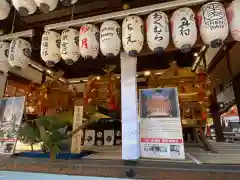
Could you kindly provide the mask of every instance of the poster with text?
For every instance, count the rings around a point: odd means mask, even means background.
[[[24,113],[25,97],[13,97],[11,98],[4,98],[0,100],[0,154],[13,154],[14,152],[15,146],[17,139],[18,131],[21,125],[23,114]]]
[[[140,106],[139,110],[140,116],[140,145],[141,157],[149,158],[164,159],[185,159],[185,158],[182,129],[181,123],[179,106],[177,88],[159,88],[155,89],[142,89],[139,94],[140,96],[139,100]]]

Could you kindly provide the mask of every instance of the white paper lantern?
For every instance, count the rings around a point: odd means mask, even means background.
[[[195,15],[191,8],[180,8],[173,13],[171,20],[171,27],[173,42],[175,46],[177,49],[181,49],[182,52],[186,52],[190,51],[192,47],[195,43],[197,39],[197,29],[195,19]]]
[[[61,58],[60,51],[61,36],[59,33],[52,31],[47,31],[43,34],[42,38],[41,47],[41,57],[49,67],[53,67],[55,64],[59,62]]]
[[[136,57],[138,53],[142,50],[144,42],[144,31],[143,22],[141,18],[137,16],[133,15],[124,19],[122,26],[122,42],[125,52],[129,54],[129,56]]]
[[[99,30],[95,25],[89,24],[84,24],[80,29],[79,43],[80,53],[83,58],[88,59],[86,58],[91,58],[95,59],[98,55],[99,51]]]
[[[56,9],[58,2],[58,0],[35,0],[35,2],[39,8],[42,12],[47,13],[50,11],[54,11],[52,10]]]
[[[18,11],[20,15],[25,16],[32,14],[37,10],[37,6],[34,0],[12,0],[13,5],[17,11]]]
[[[236,0],[234,0],[228,7],[226,11],[227,15],[228,22],[229,24],[229,28],[232,36],[234,40],[239,41],[240,41],[240,1]]]
[[[67,63],[65,64],[71,65],[78,60],[80,56],[79,47],[79,33],[77,30],[70,28],[68,28],[62,32],[61,38],[61,42],[60,51],[62,59]]]
[[[7,18],[10,12],[10,10],[11,8],[9,3],[5,0],[0,0],[0,20],[3,20]]]
[[[10,43],[6,42],[0,42],[0,58],[1,56],[0,61],[0,72],[4,73],[4,74],[8,72],[9,70],[8,56],[9,52],[9,47]]]
[[[198,23],[200,30],[201,37],[204,43],[212,47],[212,48],[216,48],[221,46],[226,38],[227,38],[229,31],[227,19],[226,15],[225,10],[222,4],[218,2],[210,2],[201,7],[201,9],[199,13],[198,14]]]
[[[70,6],[76,3],[78,0],[59,0],[64,4],[62,5],[69,6]]]
[[[149,49],[153,51],[158,53],[162,53],[167,47],[169,43],[169,25],[168,18],[166,14],[160,11],[156,11],[148,16],[146,23],[146,28],[147,42]]]
[[[29,63],[31,55],[31,50],[32,52],[31,45],[28,41],[27,41],[23,39],[15,39],[17,40],[12,40],[10,44],[9,50],[8,61],[11,67],[15,68],[16,69],[21,70],[27,67]]]
[[[117,56],[119,53],[121,49],[121,37],[120,39],[121,33],[121,29],[119,24],[115,21],[114,21],[108,20],[110,21],[106,21],[101,25],[100,32],[100,47],[102,54],[108,57],[111,56]]]

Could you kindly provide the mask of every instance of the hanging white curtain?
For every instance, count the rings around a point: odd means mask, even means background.
[[[61,35],[61,42],[60,51],[62,59],[64,60],[66,64],[71,65],[78,60],[80,56],[79,47],[79,33],[77,30],[70,28],[68,28],[63,31]]]
[[[18,11],[20,15],[25,16],[35,13],[36,9],[37,11],[37,6],[34,0],[12,0],[13,5],[17,11]]]
[[[63,5],[68,6],[70,6],[76,3],[78,0],[59,0],[61,1]]]
[[[95,59],[98,55],[99,51],[99,30],[95,25],[91,24],[84,24],[80,29],[79,43],[80,53],[82,57],[86,59],[91,58]]]
[[[181,49],[182,52],[186,52],[190,51],[193,46],[196,42],[197,38],[197,29],[195,19],[195,15],[191,8],[180,8],[173,13],[171,20],[171,27],[173,42],[175,46],[177,49]]]
[[[0,61],[0,72],[4,73],[5,75],[9,70],[8,55],[9,51],[9,47],[10,43],[6,42],[0,42],[0,58],[1,56]]]
[[[169,24],[167,15],[163,12],[159,11],[156,11],[148,16],[146,23],[146,28],[147,42],[149,49],[153,51],[158,53],[162,53],[167,47],[169,43]]]
[[[129,17],[125,18],[122,24],[122,41],[123,47],[126,53],[127,53],[132,57],[136,57],[138,53],[142,50],[144,42],[144,28],[142,19],[138,16],[133,15],[131,16],[127,16]]]
[[[58,4],[58,0],[35,0],[35,2],[39,8],[42,12],[47,13],[50,11],[51,11],[55,10]]]
[[[220,2],[211,2],[202,6],[199,13],[198,14],[198,22],[200,30],[201,37],[204,43],[208,45],[213,48],[215,48],[219,47],[223,45],[223,41],[228,37],[229,31],[227,19],[224,7]]]
[[[236,0],[234,0],[228,7],[226,11],[229,25],[229,28],[232,36],[234,40],[239,41],[240,41],[240,1]]]
[[[60,51],[61,36],[59,33],[52,31],[45,31],[42,37],[41,48],[41,57],[44,62],[48,65],[46,66],[52,67],[57,63],[59,62],[61,58]]]
[[[10,12],[10,10],[11,8],[9,3],[5,0],[0,0],[0,20],[3,20],[7,18]]]
[[[121,49],[121,37],[120,39],[121,33],[121,29],[119,24],[115,21],[109,20],[110,21],[106,21],[101,25],[100,32],[100,48],[103,55],[108,57],[111,56],[117,56],[119,53]]]
[[[11,67],[12,67],[19,70],[25,69],[28,65],[30,60],[32,48],[31,49],[31,44],[27,41],[23,39],[15,39],[17,40],[12,40],[10,44],[9,50],[8,61]]]

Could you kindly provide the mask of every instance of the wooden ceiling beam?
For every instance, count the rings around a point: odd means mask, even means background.
[[[211,73],[223,58],[226,56],[236,43],[236,41],[232,41],[230,42],[226,45],[221,47],[221,48],[215,56],[210,63],[208,67],[208,73]]]
[[[20,18],[21,22],[21,23],[18,24],[18,29],[25,28],[29,28],[28,26],[34,27],[35,26],[44,26],[44,25],[56,22],[66,21],[71,19],[72,12],[74,16],[74,20],[76,18],[89,16],[91,13],[91,15],[95,15],[101,13],[105,13],[120,10],[121,6],[121,0],[100,0],[96,1],[91,1],[86,3],[84,0],[84,4],[78,4],[74,6],[74,8],[70,7],[66,7],[61,9],[58,9],[48,13],[44,13],[36,14],[30,16],[22,17]]]

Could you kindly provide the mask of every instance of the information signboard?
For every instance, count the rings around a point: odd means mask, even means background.
[[[13,154],[14,152],[15,146],[17,141],[18,131],[21,125],[23,114],[24,113],[25,97],[21,96],[23,97],[18,97],[4,98],[0,100],[0,154]]]
[[[149,158],[180,159],[185,159],[184,147],[182,129],[180,115],[178,97],[177,88],[158,88],[156,89],[146,89],[140,90],[140,146],[141,157]]]

